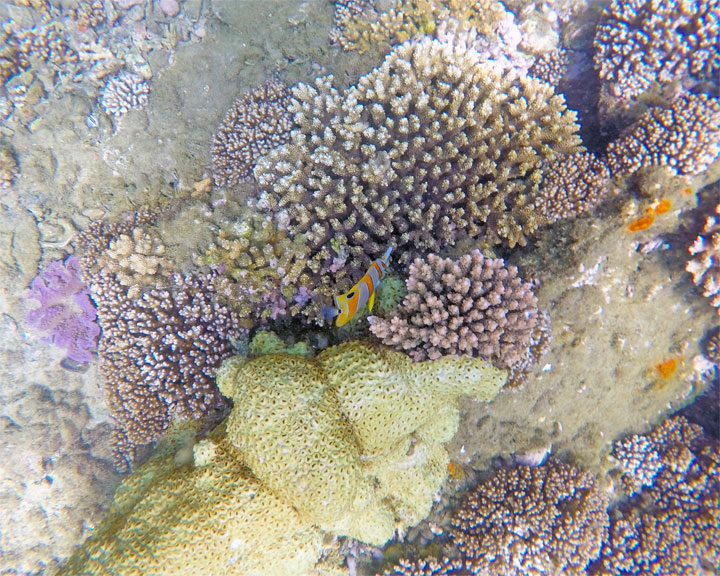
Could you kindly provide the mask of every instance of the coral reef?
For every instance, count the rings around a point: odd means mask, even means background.
[[[549,224],[562,219],[571,219],[591,211],[605,199],[611,191],[610,172],[604,161],[589,152],[580,152],[550,160],[544,165],[538,198],[535,203],[537,212],[541,213]]]
[[[239,181],[250,176],[257,159],[276,147],[289,141],[289,131],[293,128],[293,121],[290,109],[291,94],[287,86],[277,78],[272,78],[235,101],[229,110],[214,137],[212,147],[212,164],[215,183],[220,186],[233,186]]]
[[[341,0],[335,3],[335,26],[330,35],[332,41],[339,44],[344,50],[356,50],[362,53],[377,45],[390,46],[403,42],[416,35],[425,35],[434,32],[440,23],[449,19],[459,20],[479,29],[482,34],[489,34],[495,31],[496,25],[506,13],[501,3],[491,0],[401,0],[386,11],[378,12],[375,0]]]
[[[92,358],[92,354],[96,349],[100,329],[96,321],[97,315],[95,307],[90,299],[90,291],[80,278],[80,259],[70,256],[63,261],[58,260],[50,262],[31,283],[27,298],[40,304],[28,312],[26,318],[32,328],[47,334],[42,338],[47,342],[66,350],[68,360],[77,363],[88,363]]]
[[[442,444],[452,436],[458,423],[458,396],[466,394],[489,401],[502,385],[505,375],[478,359],[450,359],[429,363],[411,363],[404,355],[374,345],[354,342],[328,349],[313,360],[278,353],[251,360],[236,357],[226,361],[218,377],[222,392],[233,397],[236,405],[227,421],[195,445],[190,459],[188,429],[168,436],[154,457],[123,482],[107,520],[72,558],[63,575],[80,574],[294,574],[326,573],[315,564],[322,553],[323,535],[319,528],[365,538],[378,545],[427,514],[447,471],[447,456]]]
[[[651,108],[639,120],[607,147],[607,162],[614,176],[626,175],[651,166],[666,167],[676,174],[699,174],[720,157],[720,100],[704,94],[684,94],[669,108],[657,107]]]
[[[158,439],[173,420],[195,419],[225,411],[225,404],[215,385],[215,371],[232,350],[231,341],[242,336],[237,314],[228,307],[218,302],[213,275],[173,274],[165,287],[158,281],[139,287],[135,280],[155,277],[145,268],[138,277],[138,268],[130,266],[131,275],[123,264],[124,259],[133,262],[154,261],[152,254],[156,245],[141,226],[153,219],[151,214],[141,213],[115,225],[94,222],[81,234],[79,242],[84,274],[96,305],[102,333],[98,348],[106,400],[117,424],[115,452],[120,469],[132,462],[137,447]],[[120,248],[125,244],[143,249],[136,260],[134,252]]]
[[[413,363],[403,354],[356,341],[329,348],[312,361],[289,355],[269,355],[247,362],[242,358],[226,362],[217,377],[221,393],[234,399],[236,405],[227,422],[229,440],[239,448],[254,474],[277,494],[294,506],[301,518],[326,530],[378,545],[388,540],[396,529],[402,530],[428,515],[433,495],[447,475],[448,457],[441,444],[451,438],[458,424],[458,396],[467,395],[490,401],[505,381],[505,373],[478,359],[447,359],[430,363]]]
[[[527,362],[534,334],[540,327],[543,317],[539,312],[537,301],[530,284],[519,277],[517,267],[505,267],[503,259],[485,258],[478,249],[456,260],[431,254],[425,260],[417,259],[411,264],[406,285],[408,291],[396,315],[388,319],[370,317],[370,331],[385,344],[407,353],[416,361],[457,355],[480,356],[503,368],[513,368]]]
[[[618,507],[611,516],[610,532],[597,565],[591,570],[591,574],[599,576],[649,574],[682,574],[690,576],[700,576],[720,567],[720,443],[704,435],[701,428],[689,423],[684,417],[674,417],[664,422],[647,435],[636,435],[616,444],[614,454],[622,472],[623,485],[629,489],[630,494],[641,491],[627,503]]]
[[[405,264],[421,251],[436,251],[460,238],[483,236],[489,241],[523,245],[540,224],[533,203],[541,176],[541,160],[579,150],[575,116],[546,83],[480,62],[479,55],[461,40],[442,42],[427,38],[402,44],[386,58],[384,64],[359,80],[358,85],[341,94],[331,86],[330,78],[319,78],[314,87],[300,83],[293,91],[295,97],[291,109],[298,128],[291,133],[291,142],[275,149],[257,162],[254,174],[262,190],[254,205],[271,212],[292,238],[305,237],[309,251],[307,266],[314,280],[314,304],[322,307],[337,291],[350,288],[350,278],[360,278],[371,262],[393,244],[400,262]],[[336,258],[346,258],[346,280],[327,273]]]
[[[550,461],[542,466],[501,469],[471,492],[452,520],[451,539],[460,556],[460,561],[446,558],[403,563],[385,572],[385,576],[397,575],[412,576],[481,574],[487,576],[517,576],[555,574],[584,576],[588,563],[599,555],[608,524],[607,499],[593,475],[557,461]]]
[[[717,366],[720,366],[720,328],[714,328],[707,339],[705,347],[705,356]]]
[[[694,283],[703,289],[703,295],[711,299],[709,303],[717,309],[718,315],[720,312],[720,203],[715,207],[715,214],[707,217],[702,233],[696,239],[688,249],[691,256],[686,265],[686,271],[692,274]]]
[[[716,0],[687,0],[679,2],[674,0],[613,0],[607,9],[605,22],[597,28],[595,40],[595,64],[612,97],[628,104],[655,84],[667,84],[674,81],[681,82],[689,76],[712,79],[720,70],[720,52],[718,48],[718,36],[720,29],[720,3]]]
[[[119,74],[109,79],[106,84],[100,99],[100,103],[106,114],[111,115],[118,119],[123,118],[131,109],[140,110],[146,107],[148,103],[149,86],[145,80],[139,75],[122,70]]]
[[[528,70],[529,74],[541,80],[554,86],[559,84],[565,75],[569,64],[569,57],[565,48],[558,48],[540,56]]]

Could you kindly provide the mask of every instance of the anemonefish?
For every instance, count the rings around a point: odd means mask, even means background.
[[[323,315],[327,320],[336,317],[335,323],[339,328],[351,320],[357,311],[367,303],[370,311],[373,309],[375,292],[388,265],[392,247],[389,247],[383,257],[373,261],[365,275],[346,293],[335,297],[335,307],[326,307],[323,311]]]

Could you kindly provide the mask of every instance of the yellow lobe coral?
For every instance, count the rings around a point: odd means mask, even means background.
[[[350,342],[326,350],[313,361],[287,355],[271,355],[252,360],[230,359],[217,376],[222,393],[233,398],[236,406],[228,420],[228,437],[238,447],[256,476],[298,511],[303,519],[327,531],[379,545],[391,538],[396,528],[404,529],[426,516],[432,504],[432,494],[439,489],[447,473],[447,455],[441,444],[453,438],[459,418],[457,402],[462,394],[490,400],[505,383],[506,374],[479,359],[449,358],[434,362],[414,363],[405,355],[370,343]]]

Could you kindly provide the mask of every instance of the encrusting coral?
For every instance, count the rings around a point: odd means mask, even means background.
[[[562,219],[571,219],[591,211],[607,197],[612,189],[609,170],[604,161],[591,153],[583,151],[551,160],[544,165],[542,180],[535,205],[538,212],[550,224]]]
[[[704,171],[720,157],[720,100],[704,94],[684,94],[669,108],[657,107],[651,108],[633,125],[628,128],[618,139],[610,143],[607,149],[607,162],[614,176],[620,176],[634,173],[643,168],[652,167],[666,167],[676,174],[698,174]]]
[[[237,357],[226,361],[218,376],[221,391],[234,399],[235,405],[227,421],[194,447],[192,462],[182,463],[182,446],[175,455],[161,452],[131,475],[117,492],[108,520],[73,558],[63,575],[80,574],[244,574],[310,574],[321,553],[323,530],[380,544],[426,516],[432,505],[433,497],[447,474],[448,457],[442,444],[454,435],[459,419],[458,404],[460,394],[490,401],[503,384],[506,375],[479,359],[459,358],[413,364],[405,355],[369,343],[351,342],[328,349],[312,360],[285,354],[273,354],[250,360]]]
[[[595,62],[601,78],[606,84],[612,97],[623,103],[629,103],[655,84],[667,84],[674,81],[681,82],[690,77],[712,79],[720,70],[720,51],[718,47],[718,35],[720,31],[720,3],[716,0],[613,0],[607,9],[605,22],[597,28],[595,40]]]
[[[708,216],[702,232],[688,249],[691,256],[686,265],[686,271],[692,274],[694,283],[703,289],[703,296],[711,298],[710,303],[720,312],[720,203],[715,207],[715,214]]]
[[[393,244],[400,263],[406,263],[420,252],[435,251],[464,237],[484,237],[489,241],[523,245],[541,223],[533,204],[541,177],[541,162],[580,149],[574,112],[566,110],[562,96],[555,95],[552,87],[537,80],[481,61],[478,52],[468,47],[461,36],[443,42],[426,38],[402,44],[387,56],[384,63],[343,94],[332,88],[330,77],[318,79],[314,87],[300,83],[295,89],[291,110],[298,128],[292,131],[290,142],[275,149],[257,162],[254,173],[261,190],[254,206],[271,213],[292,238],[303,236],[309,249],[307,267],[316,280],[313,297],[317,306],[326,305],[332,295],[351,286],[349,278],[359,279],[372,261]],[[337,258],[346,258],[346,285],[327,272]]]
[[[720,445],[716,439],[704,435],[703,430],[679,415],[667,420],[646,435],[635,435],[616,444],[613,454],[618,461],[623,485],[633,497],[630,501],[619,506],[611,516],[610,532],[597,564],[589,572],[595,576],[657,574],[681,574],[689,576],[702,576],[720,568]]]
[[[479,249],[456,260],[431,254],[424,260],[418,258],[410,266],[406,284],[408,292],[395,315],[388,319],[373,316],[369,318],[371,332],[385,344],[409,354],[414,360],[437,359],[446,356],[466,355],[482,357],[503,368],[515,368],[528,361],[531,347],[544,319],[538,308],[537,299],[532,290],[532,284],[523,281],[515,267],[506,267],[502,259],[485,258]]]
[[[215,184],[223,186],[232,186],[251,175],[256,160],[274,148],[289,141],[289,131],[293,128],[292,115],[289,110],[291,94],[287,86],[277,78],[270,78],[260,86],[255,88],[237,100],[229,110],[214,137],[212,148],[212,162]]]
[[[385,572],[385,576],[398,575],[408,576],[451,575],[518,576],[557,574],[584,576],[588,563],[599,555],[608,524],[607,499],[593,475],[560,462],[552,461],[537,467],[522,466],[500,470],[472,491],[453,518],[450,537],[460,557],[457,561],[446,558],[404,562]]]

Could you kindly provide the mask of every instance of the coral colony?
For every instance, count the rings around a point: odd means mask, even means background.
[[[27,299],[37,301],[40,306],[28,311],[26,318],[32,328],[44,334],[43,339],[48,342],[65,350],[70,364],[82,364],[90,362],[96,349],[100,329],[96,321],[97,315],[88,289],[80,278],[80,261],[74,255],[63,260],[56,260],[49,263],[31,283]]]
[[[710,82],[719,69],[717,0],[612,2],[597,24],[594,61],[585,62],[602,87],[599,113],[614,121],[618,138],[591,153],[582,146],[577,117],[557,88],[568,66],[578,65],[565,47],[521,53],[523,30],[509,11],[493,0],[400,1],[385,12],[371,0],[338,0],[332,39],[342,49],[364,51],[377,44],[389,45],[381,64],[344,89],[330,74],[290,87],[274,76],[237,99],[220,124],[210,148],[215,200],[198,205],[218,218],[187,262],[173,260],[161,220],[183,206],[137,213],[119,222],[92,222],[75,243],[79,257],[53,262],[33,281],[28,298],[39,302],[27,321],[78,363],[88,362],[97,344],[104,393],[115,423],[115,454],[119,468],[136,468],[119,489],[107,518],[61,571],[60,575],[211,574],[348,574],[355,562],[344,558],[338,541],[379,547],[426,520],[453,466],[446,446],[459,429],[461,396],[490,403],[509,383],[521,383],[550,341],[549,314],[540,308],[535,284],[509,263],[516,247],[529,247],[543,228],[553,233],[589,214],[626,184],[657,168],[673,179],[706,174],[720,157],[720,104],[713,91],[689,91]],[[697,426],[678,416],[614,444],[616,504],[595,475],[562,461],[504,463],[473,486],[448,516],[431,553],[373,567],[384,575],[699,574],[720,564],[720,446]],[[687,271],[718,311],[718,201],[691,248]],[[108,81],[100,103],[116,119],[147,104],[148,86],[141,77],[123,71]],[[357,317],[339,332],[323,315],[323,309],[361,283],[379,300],[368,323]],[[393,252],[381,287],[364,275],[373,261]],[[659,201],[645,217],[621,230],[644,230],[673,204]],[[153,442],[157,449],[144,464],[137,459],[138,449]],[[718,334],[708,342],[708,355],[718,362]],[[506,259],[490,257],[489,249],[502,250]],[[282,329],[284,341],[268,331]]]

